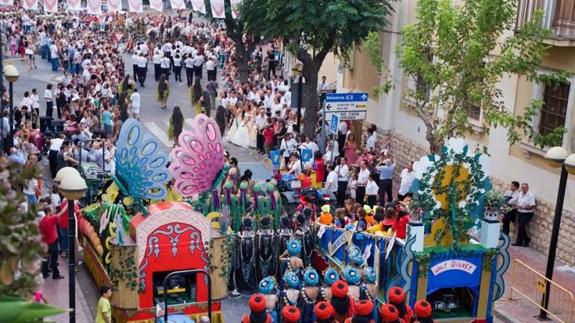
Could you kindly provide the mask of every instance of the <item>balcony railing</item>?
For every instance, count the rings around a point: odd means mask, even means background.
[[[543,24],[544,27],[551,29],[552,33],[551,37],[555,40],[575,40],[575,0],[518,0],[517,22],[516,26],[519,30],[528,21],[532,18],[535,11],[540,10],[544,13]]]

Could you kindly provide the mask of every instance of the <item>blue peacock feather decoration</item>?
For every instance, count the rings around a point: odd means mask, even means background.
[[[169,159],[167,155],[161,150],[159,141],[151,135],[144,133],[142,124],[136,120],[131,118],[126,120],[121,129],[117,145],[117,150],[115,155],[116,161],[116,172],[115,181],[118,185],[124,194],[132,197],[138,201],[147,199],[160,200],[165,198],[167,193],[166,183],[172,178],[167,167]]]

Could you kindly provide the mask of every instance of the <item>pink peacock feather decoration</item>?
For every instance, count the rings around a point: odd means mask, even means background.
[[[224,175],[224,152],[220,132],[216,122],[212,119],[203,114],[199,114],[194,118],[192,130],[182,132],[178,139],[179,147],[174,148],[172,152],[172,162],[169,168],[175,180],[175,188],[183,197],[187,198],[193,195],[210,191],[213,187],[217,187],[217,183],[223,179]]]

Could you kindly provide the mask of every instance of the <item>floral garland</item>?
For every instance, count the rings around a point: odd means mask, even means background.
[[[451,138],[441,150],[439,155],[427,155],[414,163],[414,170],[416,174],[416,181],[412,190],[417,189],[409,207],[416,218],[420,217],[423,222],[427,225],[440,218],[445,218],[446,226],[444,230],[438,230],[434,238],[436,243],[442,240],[448,230],[452,232],[456,248],[460,242],[468,239],[467,231],[473,226],[481,208],[482,200],[490,185],[487,177],[486,168],[487,156],[478,150],[472,151],[463,139]],[[441,201],[443,195],[445,201]]]

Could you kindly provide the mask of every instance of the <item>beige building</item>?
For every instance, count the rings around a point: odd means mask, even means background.
[[[514,145],[508,145],[505,128],[491,129],[487,135],[482,124],[482,114],[479,110],[468,118],[475,131],[466,139],[487,148],[492,156],[492,181],[499,190],[506,190],[511,181],[527,182],[536,196],[538,204],[535,216],[529,226],[532,247],[547,254],[559,179],[559,171],[548,166],[542,158],[546,151],[536,147],[526,139]],[[383,138],[391,141],[391,148],[401,167],[409,160],[416,160],[429,151],[425,136],[425,124],[408,108],[409,104],[402,96],[405,89],[415,85],[403,73],[395,50],[400,42],[402,27],[415,19],[416,0],[403,0],[393,3],[395,11],[390,24],[381,32],[383,56],[390,72],[394,87],[390,92],[382,96],[369,99],[367,121],[377,125]],[[504,95],[504,101],[508,110],[520,114],[532,99],[542,99],[544,105],[539,115],[533,121],[534,128],[545,133],[563,124],[567,131],[563,139],[563,146],[570,152],[575,152],[575,76],[571,80],[571,84],[553,86],[533,83],[523,78],[508,76],[500,80],[500,87]],[[540,68],[541,73],[552,70],[566,70],[575,73],[575,0],[520,0],[517,18],[518,25],[530,18],[535,7],[545,11],[545,25],[553,30],[553,35],[549,42],[550,48]],[[339,67],[337,75],[338,92],[369,92],[382,81],[375,71],[366,54],[356,50],[345,68]],[[557,255],[563,261],[575,266],[575,175],[568,180],[567,192]],[[332,62],[326,60],[325,64],[329,66]],[[516,238],[513,232],[512,241]]]

